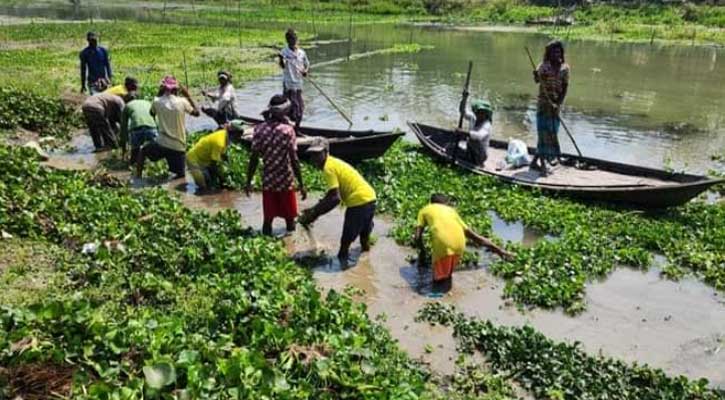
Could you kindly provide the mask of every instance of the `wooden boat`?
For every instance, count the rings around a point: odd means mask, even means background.
[[[340,130],[303,126],[301,126],[299,130],[299,134],[307,136],[319,136],[327,138],[339,138],[360,137],[373,136],[391,133],[392,132],[385,132],[370,130]],[[239,118],[244,121],[251,124],[257,124],[263,122],[263,119],[246,116],[240,116]]]
[[[304,139],[307,136],[318,136],[327,138],[329,143],[330,154],[351,163],[356,163],[363,160],[382,157],[386,152],[398,139],[404,135],[404,132],[352,131],[336,130],[320,128],[305,127],[301,127],[299,132],[306,136],[298,137],[298,152],[303,155],[305,150],[309,145],[309,141]],[[242,119],[253,124],[262,122],[260,120],[246,117],[242,117]],[[242,142],[247,146],[251,145],[251,137],[245,137]]]
[[[585,200],[622,203],[644,208],[661,208],[683,204],[716,184],[725,183],[724,179],[713,179],[703,176],[680,173],[674,173],[662,170],[567,154],[561,155],[568,160],[567,165],[557,165],[546,177],[542,177],[538,171],[523,167],[516,169],[508,169],[496,170],[496,166],[504,160],[508,145],[505,141],[490,140],[488,159],[483,167],[476,166],[462,158],[453,159],[452,152],[447,151],[457,142],[457,135],[451,130],[410,122],[408,124],[426,150],[439,160],[452,163],[466,170],[477,174],[494,176],[502,181],[531,188],[538,188],[546,192],[563,194]],[[577,165],[588,165],[587,169],[576,168]],[[529,148],[529,153],[534,154],[535,148]]]

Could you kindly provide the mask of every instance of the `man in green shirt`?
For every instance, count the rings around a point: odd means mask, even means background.
[[[141,147],[144,143],[154,141],[158,134],[155,119],[150,115],[151,102],[138,98],[138,88],[136,80],[131,77],[133,84],[125,97],[126,105],[122,113],[121,122],[120,142],[122,150],[122,156],[125,160],[128,142],[130,141],[131,147],[130,159],[131,163],[136,163]]]

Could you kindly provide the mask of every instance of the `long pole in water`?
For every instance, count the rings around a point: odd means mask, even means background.
[[[467,75],[462,96],[462,100],[464,111],[462,111],[459,119],[458,128],[461,129],[463,125],[463,121],[465,113],[465,108],[468,98],[469,94],[470,80],[473,66],[473,62],[469,60]]]
[[[307,79],[333,107],[348,123],[350,127],[354,124],[352,121],[341,109],[317,84],[313,79],[308,76]]]
[[[583,156],[573,136],[567,126],[563,120],[560,116],[558,112],[557,112],[556,116],[560,123],[571,140],[579,156],[580,157],[584,157]],[[536,70],[536,66],[529,50],[528,47],[524,47],[528,56],[530,62],[532,66],[533,70]],[[548,92],[544,88],[544,93],[548,102],[554,107],[555,105]]]

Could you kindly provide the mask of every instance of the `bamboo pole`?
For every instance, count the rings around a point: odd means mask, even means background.
[[[238,33],[239,47],[241,50],[242,46],[242,15],[241,0],[238,0]]]
[[[352,51],[352,32],[353,26],[352,28],[353,18],[353,7],[352,0],[349,0],[349,19],[348,40],[348,48],[347,57],[348,61],[349,61]]]

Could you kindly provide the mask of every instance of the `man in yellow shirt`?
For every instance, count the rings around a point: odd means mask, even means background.
[[[440,194],[432,194],[430,204],[424,207],[419,211],[414,241],[422,249],[422,240],[424,231],[426,227],[430,228],[432,241],[432,253],[434,285],[441,285],[450,286],[453,271],[464,252],[466,244],[466,238],[470,239],[477,244],[488,248],[503,258],[509,258],[514,255],[494,244],[491,240],[476,233],[467,226],[453,207],[449,206],[447,196]]]
[[[326,195],[313,207],[304,211],[298,220],[304,227],[314,222],[318,217],[327,213],[341,203],[347,206],[338,256],[342,267],[346,268],[350,264],[349,249],[353,242],[360,236],[361,250],[365,252],[370,250],[370,237],[374,225],[373,221],[376,204],[376,195],[374,190],[366,180],[351,166],[343,161],[329,155],[327,142],[322,140],[310,146],[307,151],[314,166],[323,171],[323,176],[328,188]]]
[[[240,143],[244,132],[244,123],[238,119],[226,124],[224,128],[216,131],[205,136],[198,140],[186,154],[187,167],[195,183],[201,192],[207,191],[217,187],[222,187],[223,179],[220,168],[221,162],[226,159],[226,150],[230,144]]]

